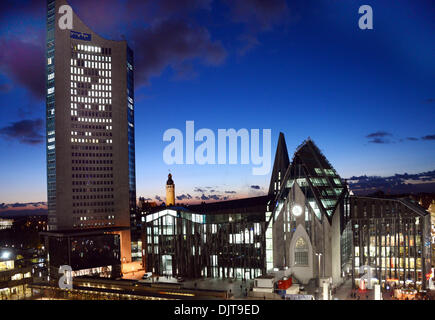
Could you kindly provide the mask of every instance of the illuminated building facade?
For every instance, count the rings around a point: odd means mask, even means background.
[[[348,231],[347,237],[352,242],[351,251],[343,249],[343,260],[352,271],[352,279],[357,287],[361,276],[365,272],[361,266],[370,266],[372,270],[372,282],[384,285],[392,285],[401,286],[411,284],[416,287],[427,288],[428,281],[427,275],[431,273],[431,264],[430,213],[414,202],[409,199],[382,199],[366,197],[348,196],[346,200],[344,222]]]
[[[73,11],[73,28],[62,30],[58,24],[60,18],[59,7],[69,4],[64,0],[47,0],[47,46],[46,51],[47,167],[48,217],[48,231],[54,231],[75,229],[102,228],[123,227],[136,227],[136,214],[134,116],[133,53],[125,41],[115,41],[102,38],[85,25]],[[120,231],[121,245],[121,259],[126,262],[131,261],[130,230]]]
[[[340,279],[341,268],[340,263],[340,213],[342,209],[342,200],[347,191],[341,179],[335,170],[311,139],[306,140],[302,145],[297,148],[291,163],[288,160],[287,150],[283,134],[280,134],[269,194],[274,194],[273,209],[268,221],[268,237],[272,239],[272,252],[267,256],[268,270],[275,269],[285,270],[301,283],[307,284],[311,281],[322,278],[331,278],[333,283],[338,283]]]
[[[180,207],[172,207],[148,214],[145,218],[143,237],[144,263],[147,271],[162,275],[181,276],[191,278],[205,277],[251,279],[265,273],[266,269],[265,258],[265,213],[268,196],[242,199],[192,206],[188,209]]]
[[[5,300],[29,298],[32,294],[31,290],[27,286],[33,282],[33,277],[35,277],[36,265],[34,266],[29,259],[23,257],[22,253],[10,247],[6,248],[0,248],[0,300]]]

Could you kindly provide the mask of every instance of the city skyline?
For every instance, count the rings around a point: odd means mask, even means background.
[[[174,176],[177,196],[207,197],[212,200],[249,196],[266,194],[270,175],[253,176],[249,165],[183,165],[167,166],[161,157],[166,144],[162,138],[164,131],[170,128],[183,129],[185,121],[194,120],[198,128],[208,128],[216,132],[220,128],[272,128],[272,159],[280,131],[284,132],[290,154],[308,137],[312,138],[344,178],[366,174],[387,176],[397,173],[415,173],[434,170],[433,87],[435,66],[430,54],[434,45],[430,40],[430,30],[434,23],[427,2],[417,8],[411,1],[404,3],[373,3],[375,22],[374,30],[362,31],[357,28],[359,2],[352,1],[338,5],[325,0],[314,3],[271,1],[264,14],[253,13],[248,1],[243,5],[231,5],[225,1],[204,1],[199,4],[186,1],[183,6],[170,6],[168,1],[154,7],[134,1],[128,7],[117,1],[110,1],[111,6],[103,6],[101,2],[94,2],[92,11],[84,1],[69,1],[73,8],[85,23],[101,35],[121,39],[122,33],[136,55],[136,166],[137,196],[152,199],[164,196],[164,183],[169,169]],[[38,202],[46,199],[43,89],[38,81],[43,81],[43,58],[45,18],[43,3],[24,1],[21,7],[10,7],[8,1],[2,4],[0,71],[0,101],[2,105],[0,125],[0,147],[5,150],[0,161],[0,171],[3,177],[0,203]],[[180,38],[167,37],[164,43],[158,39],[180,29]],[[402,30],[400,38],[395,27]]]

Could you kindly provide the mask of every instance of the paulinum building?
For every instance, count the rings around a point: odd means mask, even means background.
[[[161,209],[147,215],[143,230],[143,262],[147,271],[162,275],[181,276],[192,278],[202,277],[252,279],[266,272],[265,251],[266,247],[265,230],[265,213],[267,208],[268,196],[250,198],[234,200],[185,207],[169,207]]]
[[[131,261],[130,223],[135,226],[136,197],[135,174],[135,163],[133,53],[125,41],[115,41],[103,38],[86,26],[76,14],[72,11],[72,29],[61,29],[59,23],[65,12],[60,8],[69,5],[66,0],[47,0],[46,81],[47,179],[48,207],[48,237],[53,230],[56,239],[62,236],[62,230],[68,230],[64,236],[66,241],[72,229],[76,233],[85,229],[100,230],[103,238],[107,232],[116,232],[120,237],[121,258],[123,262]]]
[[[267,257],[268,269],[284,269],[301,283],[307,284],[312,280],[323,278],[332,278],[334,282],[339,282],[341,273],[340,256],[340,235],[341,231],[340,214],[346,189],[342,180],[329,162],[312,140],[308,139],[298,147],[291,162],[288,156],[284,136],[281,132],[279,139],[271,180],[269,192],[273,197],[273,208],[267,224],[269,235],[272,239],[272,253]]]
[[[430,271],[430,214],[415,202],[409,199],[381,199],[357,196],[353,194],[321,151],[310,138],[305,141],[297,148],[291,163],[288,157],[284,136],[280,134],[270,185],[269,194],[273,199],[270,205],[273,207],[266,227],[266,239],[272,239],[272,246],[268,246],[266,262],[269,270],[274,269],[286,270],[288,274],[305,284],[319,283],[321,279],[327,279],[334,287],[342,282],[346,274],[350,274],[354,285],[358,287],[361,277],[367,274],[367,265],[372,269],[372,279],[366,280],[372,283],[387,284],[392,281],[401,286],[411,284],[417,287],[427,288],[427,275]]]

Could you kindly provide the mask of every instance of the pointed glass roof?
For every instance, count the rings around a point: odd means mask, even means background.
[[[321,212],[331,221],[336,208],[346,190],[342,180],[330,163],[311,139],[307,139],[303,144],[298,147],[294,155],[290,168],[286,175],[292,183],[296,180],[296,182],[306,194],[308,202],[318,217]]]
[[[273,195],[277,189],[279,191],[280,185],[283,180],[284,175],[288,168],[290,164],[287,147],[285,142],[284,133],[280,132],[277,146],[271,178],[269,189],[269,195]]]

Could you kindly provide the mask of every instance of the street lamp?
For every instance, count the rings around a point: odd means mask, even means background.
[[[2,256],[1,254],[1,259],[9,259],[11,255],[11,252],[9,251],[3,251]]]

